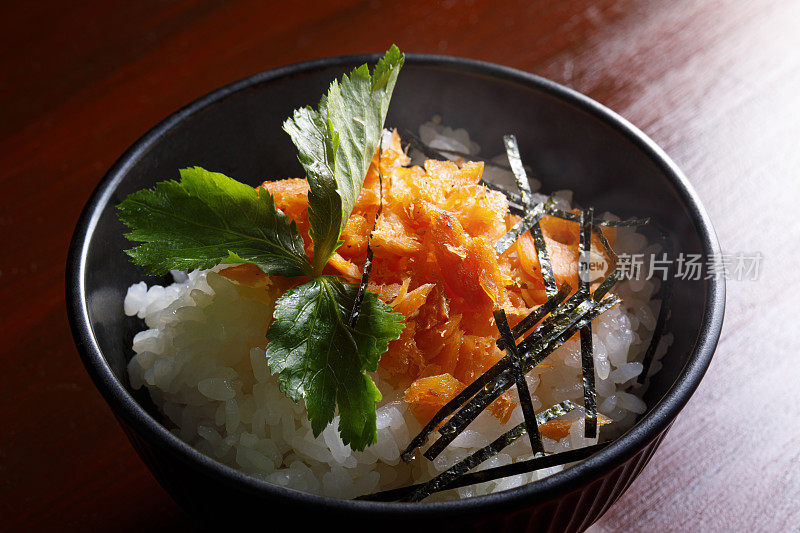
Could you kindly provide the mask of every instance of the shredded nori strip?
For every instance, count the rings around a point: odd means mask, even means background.
[[[371,246],[371,237],[376,228],[377,222],[382,210],[382,205],[383,187],[381,166],[382,154],[382,140],[378,148],[378,163],[377,167],[379,182],[379,203],[378,207],[369,238],[367,242],[366,257],[363,269],[362,276],[350,315],[348,319],[348,324],[351,328],[356,326],[360,313],[360,309],[363,301],[370,276],[373,259],[373,252]]]
[[[526,433],[526,423],[521,423],[488,445],[474,453],[420,487],[402,501],[417,502],[438,491],[442,490],[458,478],[498,453]]]
[[[441,408],[415,437],[401,454],[401,458],[405,462],[413,461],[415,450],[424,444],[428,437],[439,425],[446,418],[454,412],[485,386],[507,369],[509,365],[509,361],[508,357],[504,357],[487,370]]]
[[[502,373],[493,382],[488,384],[475,394],[474,398],[463,406],[450,420],[440,427],[438,431],[442,436],[425,451],[424,455],[432,460],[459,434],[495,399],[507,388],[499,389],[515,380],[507,364]],[[576,307],[581,295],[577,293],[566,302],[560,305],[517,347],[520,353],[526,353],[532,348],[542,349],[547,346],[543,339],[552,339],[565,329],[570,324],[560,324],[559,321]],[[526,373],[536,365],[526,369]]]
[[[662,242],[667,261],[667,271],[660,290],[661,302],[656,324],[649,344],[642,362],[643,368],[637,380],[638,384],[643,384],[647,378],[654,356],[664,332],[665,327],[669,312],[669,306],[672,294],[673,278],[672,272],[673,266],[672,258],[674,254],[674,246],[670,237],[667,232],[659,228]]]
[[[515,475],[527,473],[542,469],[583,460],[608,446],[612,441],[592,445],[574,450],[534,458],[527,460],[465,474],[456,479],[441,490],[448,490],[491,481]],[[400,501],[426,484],[416,484],[410,486],[393,489],[359,497],[355,499],[384,502]]]
[[[585,429],[584,434],[586,438],[594,438],[597,434],[597,401],[595,385],[595,371],[593,357],[592,330],[591,322],[580,329],[580,338],[582,369],[582,376],[584,396],[585,420]]]
[[[580,218],[579,264],[579,291],[585,294],[589,293],[591,242],[591,238],[594,209],[590,207],[581,213]]]
[[[411,145],[422,152],[426,157],[436,159],[448,159],[443,153],[425,144],[422,140],[409,130],[407,128],[404,132],[403,136],[411,140]]]
[[[596,301],[600,301],[616,283],[622,275],[622,271],[616,267],[603,281],[595,290],[592,294],[593,299]]]
[[[566,328],[591,308],[594,302],[587,294],[577,291],[560,305],[530,334],[525,337],[519,346],[521,352],[525,353],[535,350],[535,346],[545,338],[552,335],[554,330]]]
[[[584,433],[586,438],[595,438],[597,433],[597,403],[595,385],[595,372],[593,356],[593,347],[591,322],[580,329],[581,362],[584,397],[585,419]],[[594,213],[593,207],[589,207],[581,213],[580,221],[581,228],[579,248],[580,252],[579,279],[579,292],[589,294],[591,241]]]
[[[440,409],[416,436],[412,440],[402,453],[401,457],[406,463],[413,458],[413,452],[425,443],[428,436],[446,418],[454,412],[482,388],[508,368],[509,364],[509,357],[504,357],[470,384]],[[512,333],[515,339],[527,331],[558,306],[572,290],[569,284],[565,283],[556,295],[531,313],[519,323],[512,328]],[[502,338],[497,341],[497,348],[504,349]]]
[[[574,410],[576,406],[571,402],[566,400],[534,416],[531,422],[527,421],[516,426],[485,447],[477,451],[423,485],[407,497],[403,501],[419,501],[435,492],[441,491],[458,478],[497,454],[526,433],[531,434],[528,430],[531,426],[535,427],[538,435],[538,426]],[[541,450],[534,449],[534,456],[544,456],[543,446]]]
[[[581,213],[574,213],[567,211],[554,207],[548,210],[548,214],[565,220],[580,223]]]
[[[567,313],[548,318],[549,323],[540,325],[537,330],[526,338],[527,343],[523,352],[523,343],[518,344],[518,349],[523,356],[523,368],[526,373],[530,371],[584,326],[609,309],[618,304],[621,300],[614,295],[597,302],[590,299],[581,301],[574,313]],[[505,367],[493,381],[484,387],[460,410],[444,425],[439,429],[439,433],[454,438],[461,431],[457,431],[458,426],[464,424],[464,428],[479,413],[513,384],[513,379],[508,368],[508,363],[504,357]],[[567,307],[569,301],[562,305]]]
[[[516,138],[514,135],[505,135],[503,139],[510,165],[520,191],[521,199],[526,212],[526,221],[530,226],[530,232],[533,238],[548,299],[557,294],[558,288],[547,250],[539,221],[542,216],[534,216],[528,221],[528,216],[534,213],[534,208],[531,190],[527,175],[523,167]],[[501,240],[505,246],[504,251],[511,243],[505,243],[507,234]],[[546,204],[537,204],[543,209],[549,206],[552,198]],[[514,238],[515,241],[524,231],[520,231]],[[512,230],[517,229],[518,223]]]
[[[529,436],[532,451],[535,453],[544,453],[544,449],[537,423],[536,415],[533,406],[529,389],[525,377],[525,373],[522,369],[520,356],[507,319],[505,312],[501,309],[493,312],[496,324],[501,336],[504,340],[506,350],[511,358],[519,400],[523,413],[525,421],[525,427]]]
[[[645,225],[649,223],[651,219],[648,217],[643,218],[635,218],[627,220],[618,220],[594,219],[593,224],[597,226],[612,227],[632,227]],[[574,213],[553,207],[548,209],[547,214],[553,216],[566,220],[579,223],[581,214],[579,213]]]
[[[626,220],[615,220],[598,219],[595,223],[598,225],[606,227],[630,227],[641,226],[649,224],[651,221],[650,216],[645,218],[637,218]]]
[[[535,206],[503,236],[495,243],[494,248],[498,255],[503,253],[518,240],[519,237],[532,228],[534,224],[538,224],[545,212],[546,207],[546,203],[540,203]]]
[[[525,341],[517,346],[522,356],[522,366],[525,374],[539,364],[583,327],[604,312],[618,304],[621,300],[614,295],[597,302],[590,298],[580,301],[574,313],[552,315],[525,339],[530,340],[523,352],[522,348]],[[507,368],[478,392],[437,431],[442,435],[424,452],[424,456],[431,460],[438,456],[455,437],[459,434],[487,407],[514,384],[513,372]],[[571,304],[570,299],[561,306]]]
[[[479,183],[488,188],[502,193],[506,196],[510,204],[515,204],[508,207],[513,214],[516,210],[520,212],[515,214],[525,215],[525,210],[521,195],[513,191],[509,191],[500,185],[482,179]]]
[[[360,314],[360,310],[369,280],[371,270],[373,255],[372,250],[368,241],[366,255],[362,276],[360,283],[348,321],[348,326],[352,328],[356,326]]]
[[[543,304],[530,313],[512,328],[511,331],[514,339],[518,338],[524,333],[530,329],[558,306],[567,296],[573,289],[567,282],[564,282],[556,295],[549,299]],[[500,337],[496,342],[497,347],[502,350],[504,347],[504,341]]]
[[[645,218],[637,218],[626,220],[616,220],[594,219],[593,225],[608,227],[629,227],[647,225],[651,219],[647,217]],[[555,216],[562,219],[580,223],[580,213],[573,213],[553,207],[548,209],[548,215]]]
[[[591,321],[620,302],[617,296],[604,297],[621,276],[618,257],[600,227],[626,227],[647,224],[650,218],[615,221],[594,218],[593,207],[576,214],[555,208],[552,199],[535,205],[514,135],[505,135],[504,142],[510,165],[493,165],[512,170],[521,194],[513,193],[498,185],[481,180],[482,185],[505,194],[509,202],[509,210],[524,217],[495,244],[496,253],[503,254],[527,229],[531,232],[537,252],[548,301],[513,328],[509,328],[504,311],[495,311],[495,319],[501,334],[496,346],[509,353],[444,406],[412,441],[402,454],[403,461],[412,460],[413,451],[424,443],[430,433],[451,414],[456,413],[439,430],[441,437],[423,454],[432,461],[481,412],[512,385],[516,383],[526,421],[485,447],[427,483],[366,496],[358,499],[419,501],[434,492],[530,471],[552,464],[562,464],[587,457],[607,444],[600,444],[551,456],[542,456],[526,461],[470,474],[465,473],[497,453],[526,432],[530,435],[532,448],[536,455],[542,443],[524,375],[576,333],[580,331],[585,414],[585,434],[587,438],[596,437],[597,419]],[[579,223],[581,227],[581,275],[578,291],[568,301],[562,302],[571,289],[567,284],[559,291],[539,223],[545,214]],[[601,244],[613,263],[611,271],[594,292],[590,294],[588,263],[592,233],[597,234]],[[639,382],[643,382],[663,330],[671,289],[670,279],[662,287],[662,304],[656,329],[647,352]],[[443,152],[478,160],[482,159],[452,150],[434,150],[408,131],[413,144],[428,157],[441,157]],[[541,324],[517,346],[514,340],[541,320]]]
[[[530,232],[533,238],[539,261],[540,269],[545,287],[545,292],[549,298],[557,294],[558,288],[553,269],[546,247],[543,235],[539,221],[536,221],[531,228]]]
[[[617,268],[619,262],[619,258],[611,246],[602,230],[595,222],[592,226],[592,231],[597,235],[599,240],[604,248],[605,251],[610,255],[613,262],[612,271]]]
[[[515,177],[520,193],[522,204],[526,211],[529,213],[533,206],[532,194],[529,181],[521,160],[519,149],[516,137],[512,134],[508,134],[503,137],[504,144],[511,169]]]
[[[466,160],[480,161],[487,165],[508,170],[512,169],[509,166],[486,159],[474,154],[469,154],[455,150],[440,148],[434,148],[424,143],[419,137],[409,130],[405,128],[404,133],[404,137],[410,139],[412,145],[423,153],[427,158],[448,159],[445,154],[454,155]]]

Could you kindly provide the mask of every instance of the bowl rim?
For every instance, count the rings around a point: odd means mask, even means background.
[[[102,211],[109,202],[114,191],[129,171],[159,139],[190,116],[236,93],[262,83],[328,68],[348,67],[366,62],[374,63],[382,54],[360,54],[324,58],[298,63],[258,73],[219,88],[193,101],[167,117],[138,139],[114,164],[101,180],[82,210],[69,247],[65,283],[67,310],[74,341],[87,371],[116,416],[128,424],[147,441],[189,466],[222,483],[251,494],[318,506],[332,512],[352,511],[389,517],[420,518],[448,512],[487,513],[523,507],[535,502],[543,503],[580,488],[588,480],[597,479],[626,462],[639,451],[666,431],[698,386],[710,363],[720,335],[725,308],[725,279],[705,280],[705,295],[701,326],[688,360],[667,393],[624,436],[575,466],[541,480],[499,493],[444,502],[391,503],[336,499],[285,488],[248,476],[201,453],[170,432],[141,407],[112,372],[94,336],[86,302],[86,262],[90,245]],[[695,226],[704,254],[720,254],[720,247],[710,219],[693,187],[669,156],[652,140],[621,116],[581,93],[531,73],[483,61],[442,55],[406,53],[406,65],[441,68],[507,81],[555,97],[609,125],[650,158],[671,183]]]

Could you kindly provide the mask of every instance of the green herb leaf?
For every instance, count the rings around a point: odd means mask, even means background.
[[[252,262],[257,264],[268,274],[290,276],[310,274],[311,268],[295,223],[276,209],[273,197],[263,189],[257,190],[221,174],[195,167],[181,170],[181,182],[167,181],[158,183],[154,189],[145,189],[129,195],[118,207],[118,215],[121,221],[133,230],[125,235],[130,240],[145,243],[126,251],[134,263],[146,267],[149,274],[163,274],[173,269],[184,270],[209,268],[222,263]]]
[[[283,294],[277,301],[273,321],[267,332],[268,343],[266,353],[272,373],[277,373],[281,391],[296,402],[303,398],[315,437],[333,420],[337,405],[340,417],[338,430],[344,442],[357,451],[377,441],[375,403],[381,399],[381,395],[366,371],[375,371],[381,354],[387,350],[389,341],[399,338],[403,325],[403,315],[394,312],[373,293],[366,293],[361,308],[359,319],[354,327],[347,326],[347,320],[359,287],[328,276],[316,278]]]
[[[281,390],[296,402],[303,398],[316,436],[332,421],[337,407],[340,415],[339,432],[343,440],[359,451],[377,440],[375,403],[381,395],[366,372],[377,370],[378,359],[388,348],[388,342],[399,337],[403,327],[403,315],[394,312],[373,293],[365,294],[356,324],[347,324],[359,287],[322,275],[323,268],[342,242],[338,239],[356,202],[378,143],[397,76],[405,58],[394,45],[377,64],[371,76],[366,64],[332,84],[316,110],[310,107],[300,108],[282,125],[298,149],[298,158],[308,174],[310,231],[314,246],[313,266],[307,257],[295,223],[276,209],[273,197],[265,190],[256,190],[223,175],[196,168],[181,170],[181,180],[158,183],[154,189],[135,192],[118,206],[119,219],[133,230],[125,237],[144,243],[127,251],[135,263],[146,267],[150,274],[161,274],[173,269],[209,268],[222,263],[256,263],[269,275],[308,276],[312,281],[284,293],[277,302],[268,336],[267,357],[273,372],[278,373]]]
[[[314,248],[314,270],[318,274],[341,243],[339,236],[359,196],[366,174],[379,141],[391,97],[404,56],[394,44],[376,66],[371,76],[366,64],[355,69],[340,82],[335,80],[321,100],[317,111],[309,107],[298,109],[282,126],[299,150],[298,158],[307,173],[309,184],[309,217]]]

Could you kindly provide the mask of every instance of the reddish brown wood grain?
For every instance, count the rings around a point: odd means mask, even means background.
[[[627,0],[420,2],[306,2],[298,7],[289,3],[203,1],[199,2],[144,1],[5,3],[0,8],[0,289],[0,347],[4,369],[0,374],[0,516],[10,529],[137,530],[153,524],[188,529],[195,527],[162,490],[140,462],[82,368],[68,330],[63,293],[64,266],[69,238],[82,206],[100,177],[127,146],[168,113],[218,86],[264,69],[323,56],[383,50],[394,41],[405,51],[443,53],[493,61],[537,73],[577,89],[615,109],[659,142],[684,170],[706,203],[726,252],[763,252],[764,260],[759,282],[730,281],[724,335],[707,377],[640,478],[592,531],[781,531],[797,529],[800,519],[800,413],[796,390],[800,374],[795,307],[798,223],[793,220],[800,194],[800,3],[788,1],[646,2]]]

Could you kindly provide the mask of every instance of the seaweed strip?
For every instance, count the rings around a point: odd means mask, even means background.
[[[603,281],[595,290],[592,294],[593,299],[598,302],[605,296],[616,283],[622,275],[622,271],[616,267]]]
[[[603,247],[606,252],[610,254],[613,262],[612,270],[617,268],[619,263],[619,259],[617,255],[614,251],[603,232],[601,228],[594,222],[592,225],[592,232],[596,234]]]
[[[571,401],[567,400],[555,405],[533,417],[532,423],[526,422],[519,424],[486,446],[472,454],[421,486],[403,500],[414,502],[419,501],[435,492],[441,491],[458,478],[497,454],[526,433],[530,434],[528,428],[532,425],[537,428],[538,435],[538,426],[574,410],[576,407]],[[544,452],[543,447],[540,451],[534,450],[534,456],[543,456]]]
[[[593,223],[594,225],[607,227],[625,227],[640,226],[648,224],[651,220],[649,216],[644,218],[635,218],[627,220],[619,220],[595,219]],[[577,213],[573,213],[553,207],[548,209],[547,215],[555,216],[562,219],[579,223],[581,214]]]
[[[378,166],[377,164],[379,183],[379,204],[373,224],[371,233],[367,243],[366,256],[362,276],[350,315],[348,319],[348,324],[351,328],[356,326],[360,313],[360,309],[365,295],[371,272],[371,268],[373,260],[373,252],[371,246],[371,234],[375,230],[377,222],[382,210],[382,205],[383,187],[381,166],[382,152],[382,142],[379,142],[378,153]]]
[[[591,445],[586,447],[509,464],[462,475],[443,489],[448,490],[491,481],[514,475],[523,474],[546,468],[570,463],[586,459],[609,445],[612,441]],[[355,498],[357,499],[384,502],[398,501],[422,487],[423,483],[380,492]]]
[[[444,419],[453,413],[479,391],[508,368],[509,362],[508,357],[504,357],[477,378],[458,394],[442,407],[413,439],[403,452],[401,453],[401,457],[404,462],[408,462],[414,458],[414,451],[425,443],[428,437]]]
[[[368,241],[366,255],[362,276],[350,315],[348,319],[348,326],[352,328],[356,326],[360,314],[360,310],[369,280],[370,276],[373,256],[372,250]]]
[[[479,183],[490,189],[503,193],[506,196],[510,203],[517,204],[513,206],[514,210],[510,205],[510,209],[513,213],[515,208],[524,216],[525,210],[521,195],[513,191],[509,191],[500,185],[482,179]]]
[[[553,297],[558,291],[558,287],[555,278],[553,270],[546,247],[543,235],[539,221],[536,221],[531,228],[530,232],[533,238],[538,257],[546,294],[549,298]]]
[[[566,281],[561,287],[556,295],[530,313],[512,328],[510,328],[514,339],[518,338],[535,325],[560,304],[573,289]],[[501,338],[496,341],[497,347],[502,350],[504,347],[504,340]]]
[[[612,220],[598,219],[596,223],[601,226],[608,227],[630,227],[641,226],[646,225],[650,223],[651,219],[649,216],[644,218],[637,218],[626,220],[618,220],[616,221]]]
[[[425,157],[436,159],[448,159],[443,153],[425,144],[422,140],[409,130],[405,128],[403,136],[411,140],[411,145],[422,152]]]
[[[594,377],[594,370],[591,321],[582,329],[580,334],[583,383],[584,389],[584,400],[586,420],[584,437],[591,438],[596,436],[597,423],[596,394],[596,387]],[[598,231],[602,245],[612,254],[614,262],[614,268],[595,290],[592,296],[593,300],[597,302],[601,301],[605,295],[621,277],[621,271],[617,268],[618,258],[600,230]],[[593,229],[597,227],[592,225]],[[591,372],[589,367],[591,364]]]
[[[531,352],[542,339],[552,335],[553,330],[559,328],[563,329],[567,327],[590,309],[593,303],[591,299],[585,294],[577,291],[564,302],[557,307],[548,318],[543,321],[533,332],[525,337],[519,346],[520,352],[525,353]]]
[[[529,181],[525,170],[523,166],[516,137],[512,134],[504,135],[503,140],[506,152],[511,169],[515,177],[520,193],[523,206],[528,213],[533,207],[532,194]]]
[[[423,445],[428,437],[444,419],[448,417],[492,380],[508,368],[509,364],[509,357],[504,357],[472,382],[468,386],[441,408],[413,439],[401,454],[401,458],[406,462],[412,460],[414,450]],[[557,307],[572,290],[569,284],[564,283],[556,295],[531,313],[519,323],[512,328],[512,333],[515,339],[532,327]],[[501,338],[497,342],[498,348],[505,349]]]
[[[516,138],[514,135],[505,135],[503,139],[510,165],[520,191],[521,199],[526,212],[525,224],[517,224],[496,244],[496,251],[500,247],[504,251],[525,231],[521,230],[530,223],[530,232],[533,238],[548,299],[558,294],[558,287],[546,247],[540,224],[541,215],[537,215],[539,209],[545,210],[551,206],[552,198],[545,204],[539,204],[534,208],[530,184],[525,171],[523,167]]]
[[[672,257],[674,254],[674,247],[671,239],[667,233],[659,228],[661,232],[662,240],[664,251],[667,257],[667,268],[666,277],[663,281],[660,292],[661,299],[661,303],[657,320],[651,339],[642,362],[643,366],[642,371],[637,379],[637,383],[643,384],[647,378],[648,373],[653,361],[655,352],[657,349],[664,331],[669,311],[669,306],[672,294],[673,278],[672,274],[673,264]]]
[[[498,347],[507,349],[509,355],[500,360],[443,407],[412,441],[402,455],[404,461],[411,460],[413,452],[441,422],[461,405],[467,403],[438,431],[443,435],[423,454],[430,459],[435,458],[481,411],[512,385],[509,374],[517,386],[525,421],[490,444],[427,483],[358,498],[385,501],[401,498],[406,501],[418,501],[437,491],[476,483],[481,473],[465,474],[492,456],[528,432],[534,453],[543,448],[527,385],[524,379],[525,373],[537,365],[579,330],[581,342],[586,437],[596,437],[597,421],[591,322],[602,313],[619,303],[618,297],[602,299],[620,277],[617,256],[599,226],[620,227],[641,225],[650,222],[649,218],[618,221],[595,219],[592,207],[580,213],[572,213],[555,208],[550,201],[533,206],[532,195],[520,157],[515,136],[506,135],[503,141],[521,194],[517,195],[493,183],[482,181],[483,185],[505,194],[509,200],[523,206],[509,206],[510,210],[517,210],[526,215],[494,245],[498,254],[505,252],[530,225],[549,301],[529,315],[512,331],[502,310],[494,312],[501,338],[497,342]],[[558,291],[539,222],[545,213],[581,224],[581,275],[578,293],[586,299],[580,301],[571,299],[564,303],[560,316],[553,316],[549,324],[543,323],[517,347],[514,340],[559,305],[570,289]],[[596,233],[602,245],[613,261],[612,271],[589,299],[588,265],[586,261],[591,248],[591,232]],[[427,157],[440,157],[440,153],[430,148],[409,132],[412,141]],[[671,286],[664,285],[659,322],[666,322],[665,300],[669,299]],[[657,325],[646,356],[651,360],[661,334]],[[541,464],[556,456],[545,456],[507,466],[517,468],[524,463]],[[496,478],[515,474],[501,467],[482,472],[496,471]],[[604,443],[573,451],[586,453],[604,447]],[[441,151],[465,157],[478,158],[451,150]],[[643,381],[650,364],[648,360],[639,381]],[[524,362],[518,349],[525,348]],[[531,424],[535,425],[535,431],[530,433]],[[570,452],[555,455],[564,456]]]
[[[510,375],[510,369],[506,366],[500,375],[477,392],[472,400],[468,402],[442,426],[437,430],[442,436],[424,452],[424,456],[432,460],[459,434],[465,429],[470,422],[504,391],[513,379]],[[577,293],[568,300],[562,304],[533,331],[517,348],[520,353],[526,354],[531,348],[531,344],[540,349],[546,347],[546,340],[553,338],[571,324],[560,323],[565,315],[572,312],[580,303],[581,294]],[[527,373],[535,364],[526,369]]]
[[[580,230],[579,253],[579,291],[585,294],[589,294],[590,265],[591,243],[591,232],[594,210],[592,206],[580,213]]]
[[[581,213],[574,213],[567,211],[554,207],[550,208],[552,209],[548,209],[548,214],[565,220],[580,223]]]
[[[515,243],[520,236],[531,229],[534,224],[538,224],[545,212],[546,204],[540,203],[534,207],[504,235],[495,243],[494,248],[498,255],[504,253],[509,247]]]
[[[584,399],[585,417],[584,434],[586,438],[594,438],[597,434],[597,401],[595,385],[595,370],[593,356],[593,346],[591,322],[580,329],[581,362]],[[588,294],[589,288],[590,271],[589,256],[591,252],[591,241],[594,213],[594,208],[590,207],[581,213],[580,255],[579,276],[579,291]]]
[[[519,400],[523,412],[525,423],[525,427],[529,437],[531,448],[534,453],[544,453],[544,449],[537,423],[536,415],[533,406],[528,386],[525,377],[525,373],[522,368],[521,361],[505,312],[501,309],[493,312],[494,317],[501,336],[504,340],[506,350],[511,358]]]
[[[580,329],[580,338],[584,399],[585,417],[584,436],[587,438],[593,438],[597,436],[597,399],[595,385],[595,371],[593,357],[592,328],[591,323]]]
[[[425,456],[431,459],[435,458],[460,432],[464,430],[474,418],[514,383],[513,377],[509,373],[507,368],[479,392],[438,430],[442,436],[425,452]],[[551,333],[547,338],[541,339],[542,334],[532,333],[529,338],[537,335],[539,341],[533,347],[532,353],[523,352],[523,370],[527,373],[544,360],[555,350],[567,341],[583,327],[602,314],[616,305],[621,301],[618,297],[613,296],[598,302],[587,300],[581,303],[591,302],[589,310],[577,313],[581,318],[568,324],[566,329],[557,330],[555,334]],[[522,353],[521,344],[517,347]]]
[[[526,423],[521,423],[488,445],[469,456],[452,467],[421,486],[401,501],[417,502],[436,492],[442,490],[458,478],[498,453],[526,433]]]
[[[576,313],[551,317],[548,332],[544,334],[538,331],[543,328],[544,323],[526,339],[534,339],[526,350],[522,350],[523,343],[518,344],[518,350],[523,354],[522,365],[525,373],[530,371],[583,327],[604,312],[616,305],[621,301],[618,297],[614,296],[596,302],[590,298],[580,302]],[[509,369],[505,369],[496,378],[484,387],[448,420],[438,431],[442,435],[423,454],[431,461],[487,407],[514,384],[514,379]],[[566,306],[570,301],[562,305]]]
[[[405,128],[404,136],[410,139],[412,145],[423,153],[427,158],[448,159],[446,154],[454,155],[466,160],[481,161],[486,165],[504,169],[505,170],[511,170],[510,166],[499,163],[486,159],[474,154],[470,154],[450,149],[440,149],[434,148],[424,143],[419,137],[409,130]]]
[[[595,290],[592,297],[596,301],[600,301],[619,279],[622,275],[622,271],[618,268],[619,264],[619,258],[609,243],[602,230],[597,224],[596,218],[591,225],[592,231],[597,235],[605,251],[611,256],[613,263],[611,271]]]
[[[472,400],[463,407],[447,422],[438,430],[442,437],[438,440],[425,452],[425,456],[431,459],[437,455],[462,431],[492,402],[510,387],[513,381],[513,375],[507,370],[492,383],[483,388]],[[526,373],[546,358],[557,346],[551,346],[569,327],[573,325],[590,309],[597,304],[590,300],[584,300],[574,314],[557,315],[542,325],[533,333],[526,338],[518,347],[519,352],[524,354],[524,369]]]
[[[540,353],[536,353],[535,356],[528,355],[524,360],[525,368],[528,371],[537,365],[551,353],[567,341],[584,326],[591,323],[595,319],[602,314],[620,303],[621,299],[616,296],[611,296],[598,302],[576,322],[567,329]]]
[[[574,302],[564,310],[580,309],[571,319],[564,316],[551,322],[549,330],[537,331],[527,337],[519,346],[527,350],[530,343],[541,349],[527,362],[531,369],[576,332],[580,330],[584,381],[584,401],[586,409],[586,436],[591,437],[596,435],[596,392],[594,388],[594,369],[592,353],[591,320],[620,301],[615,297],[592,309],[583,302]],[[439,429],[442,436],[424,454],[432,459],[488,405],[481,397],[499,396],[509,386],[507,376],[509,358],[503,358],[441,409],[403,452],[403,459],[408,462],[414,449],[420,446],[432,431],[463,402],[468,401],[451,420]],[[528,225],[534,222],[530,229],[535,244],[549,303],[559,294],[539,222],[543,214],[531,212],[532,196],[514,135],[506,135],[504,141],[511,168],[521,192],[519,196],[495,184],[483,181],[484,185],[505,194],[512,201],[524,204],[526,216],[495,244],[497,253],[503,253],[523,233]],[[604,248],[613,260],[613,270],[601,283],[590,300],[597,305],[619,278],[618,258],[599,226],[613,227],[634,226],[648,223],[650,218],[619,221],[594,219],[592,208],[580,213],[572,213],[555,208],[550,202],[536,205],[551,215],[581,223],[582,268],[586,269],[585,256],[591,248],[591,232],[596,232]],[[519,369],[519,354],[512,353],[510,358],[523,407],[525,391],[530,399],[527,384],[519,384],[519,377],[525,374]],[[531,327],[546,313],[542,313],[523,330],[513,332],[506,327],[497,344],[502,349],[507,342],[511,346],[515,337]],[[429,157],[441,155],[408,132],[413,142]],[[588,282],[581,279],[580,294],[589,294]],[[453,424],[465,412],[468,417],[465,424]],[[566,330],[552,342],[552,336],[562,328],[567,324]],[[472,156],[450,150],[441,150],[464,157]],[[580,319],[587,313],[593,315],[588,319]],[[536,450],[536,443],[532,440],[532,447]],[[512,340],[504,342],[503,337]],[[496,383],[490,382],[499,377]],[[545,331],[549,334],[543,339]],[[535,312],[525,318],[531,318]]]

